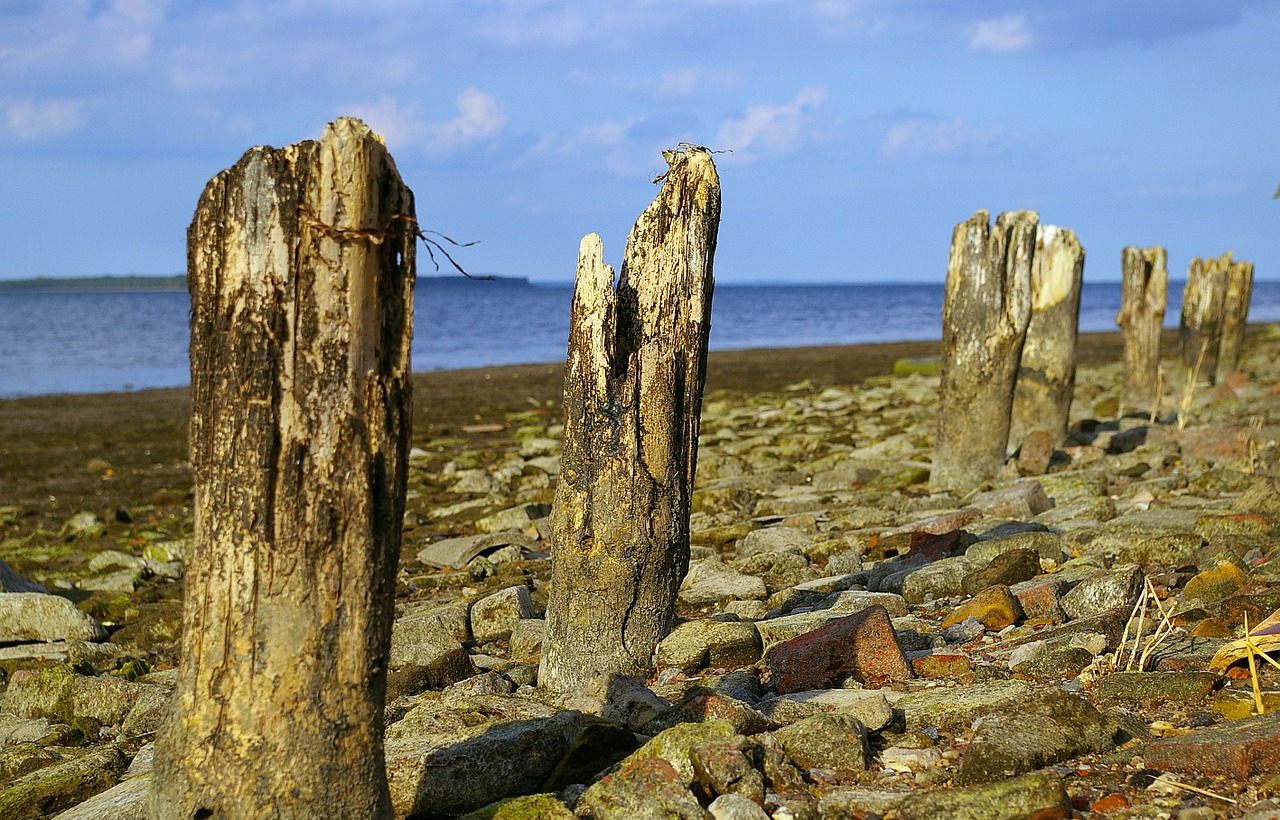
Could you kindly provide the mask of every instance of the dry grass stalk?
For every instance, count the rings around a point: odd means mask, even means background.
[[[1250,630],[1247,612],[1244,612],[1244,620],[1246,651],[1256,711],[1259,715],[1265,714],[1266,710],[1261,694],[1254,656],[1255,647],[1250,635]]]
[[[1118,670],[1123,662],[1125,671],[1145,671],[1153,654],[1173,631],[1172,609],[1165,609],[1149,579],[1144,579],[1144,589],[1135,603],[1116,649],[1112,652],[1100,655],[1077,677],[1087,689],[1098,679]],[[1160,618],[1155,630],[1144,642],[1142,637],[1148,609],[1153,605]],[[1124,661],[1127,652],[1128,660]]]
[[[1155,782],[1177,789],[1183,790],[1210,797],[1232,804],[1237,804],[1236,800],[1221,794],[1178,781],[1167,779],[1163,774],[1155,778]]]
[[[1186,426],[1191,405],[1194,399],[1195,391],[1198,386],[1198,378],[1206,358],[1211,340],[1206,338],[1202,341],[1195,365],[1187,374],[1182,394],[1178,406],[1177,430],[1183,430]],[[1208,386],[1207,381],[1204,386]]]

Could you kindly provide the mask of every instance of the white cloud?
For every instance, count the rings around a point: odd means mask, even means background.
[[[654,95],[660,99],[671,99],[691,96],[701,89],[712,89],[723,90],[735,87],[741,84],[742,78],[739,72],[732,70],[710,70],[697,66],[691,66],[663,73],[654,87]]]
[[[1033,42],[1033,36],[1028,26],[1026,16],[1021,14],[1012,14],[1005,17],[980,21],[973,28],[973,33],[969,42],[969,48],[974,51],[1015,52],[1029,48]]]
[[[501,133],[509,121],[505,110],[494,96],[475,88],[468,88],[460,93],[456,100],[458,116],[445,123],[430,123],[422,117],[417,104],[402,104],[394,97],[385,97],[372,105],[349,107],[346,112],[362,118],[374,131],[383,135],[391,149],[417,148],[430,156],[439,158],[459,153],[492,139]]]
[[[969,126],[961,116],[948,121],[908,120],[890,129],[879,148],[881,158],[890,159],[916,160],[964,156],[992,156],[1003,150],[1007,144],[1000,126]]]
[[[74,100],[44,100],[24,99],[4,106],[5,131],[20,141],[32,142],[59,136],[78,130],[85,122],[82,103]]]
[[[721,150],[732,150],[736,160],[752,160],[762,155],[791,153],[806,143],[820,140],[824,137],[818,121],[817,111],[828,97],[827,88],[820,86],[810,86],[800,90],[794,100],[784,105],[753,105],[746,108],[741,118],[725,121],[719,129],[716,142],[712,147]]]

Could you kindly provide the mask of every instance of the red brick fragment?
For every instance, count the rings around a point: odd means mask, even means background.
[[[1253,775],[1280,772],[1280,713],[1272,713],[1193,730],[1184,734],[1166,737],[1148,744],[1143,756],[1146,766],[1186,773],[1243,780]]]
[[[976,541],[976,537],[961,528],[938,534],[922,531],[912,532],[910,538],[910,549],[906,557],[910,557],[919,554],[924,554],[932,561],[955,556],[962,554],[968,546]]]
[[[887,612],[882,605],[874,605],[849,616],[830,621],[821,627],[774,646],[769,652],[767,658],[775,690],[780,694],[837,687],[848,677],[854,677],[865,685],[877,686],[889,681],[911,679],[913,675],[909,664],[901,648]]]

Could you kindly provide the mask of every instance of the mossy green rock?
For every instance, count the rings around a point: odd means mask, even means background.
[[[1049,817],[1071,817],[1071,805],[1060,775],[1051,770],[1041,770],[1007,780],[970,787],[912,794],[898,806],[898,815],[901,820],[935,820],[942,817],[951,820],[1004,820],[1008,818]]]
[[[664,730],[623,761],[622,766],[647,758],[661,758],[674,767],[686,783],[691,782],[696,774],[689,756],[690,749],[705,742],[733,738],[736,733],[731,722],[724,720],[712,720],[701,723],[684,723]]]
[[[115,785],[117,778],[127,765],[127,760],[119,749],[108,746],[58,764],[45,767],[19,778],[8,786],[0,789],[0,816],[8,820],[23,820],[45,816],[57,813],[83,802],[90,797]]]
[[[1142,705],[1162,703],[1198,703],[1208,699],[1222,679],[1212,672],[1191,671],[1187,672],[1117,672],[1100,678],[1094,685],[1094,693],[1098,703]]]

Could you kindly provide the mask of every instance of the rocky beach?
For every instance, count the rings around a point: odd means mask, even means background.
[[[414,429],[385,718],[386,764],[396,816],[822,818],[1280,817],[1280,673],[1263,659],[1214,657],[1280,606],[1280,326],[1252,327],[1239,372],[1217,386],[1167,391],[1158,417],[1118,416],[1121,371],[1119,334],[1082,334],[1070,434],[1064,448],[1025,445],[996,482],[963,494],[928,493],[938,405],[937,342],[711,353],[703,411],[688,574],[680,590],[680,624],[658,647],[653,679],[615,678],[574,697],[535,688],[549,570],[548,517],[560,464],[562,367],[546,365],[416,374]],[[176,676],[184,562],[191,550],[191,474],[186,462],[187,390],[0,401],[0,817],[142,818],[155,730]],[[1173,373],[1174,335],[1165,333],[1166,372]]]

